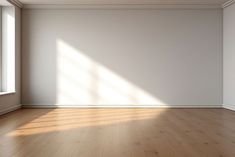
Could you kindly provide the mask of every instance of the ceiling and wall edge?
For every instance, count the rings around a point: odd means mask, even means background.
[[[222,5],[222,8],[225,8],[235,3],[235,0],[230,0],[226,2]]]
[[[156,4],[152,5],[146,4],[78,4],[74,5],[70,4],[44,4],[46,5],[40,4],[35,4],[29,5],[31,4],[25,4],[23,8],[26,9],[138,9],[136,10],[141,9],[151,10],[158,9],[220,9],[222,8],[221,5],[209,4],[170,4],[172,5],[166,4]]]
[[[20,8],[27,9],[148,9],[152,10],[157,9],[218,9],[225,8],[235,3],[235,0],[230,0],[221,5],[217,4],[203,4],[205,3],[199,4],[189,4],[185,3],[179,4],[156,4],[152,5],[146,4],[74,4],[76,5],[72,4],[24,4],[24,5],[18,0],[7,0],[7,1],[16,6]]]
[[[23,8],[23,4],[18,0],[7,0],[7,1],[15,6],[20,7],[18,8]]]

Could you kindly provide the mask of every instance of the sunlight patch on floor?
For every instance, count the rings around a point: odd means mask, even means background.
[[[61,109],[58,111],[51,111],[46,114],[41,116],[26,124],[7,134],[7,136],[23,136],[37,134],[46,133],[50,132],[61,131],[79,128],[87,127],[91,127],[111,125],[119,125],[120,123],[131,122],[136,122],[141,120],[152,119],[156,118],[163,113],[166,109],[84,109]],[[65,113],[69,110],[72,112]]]

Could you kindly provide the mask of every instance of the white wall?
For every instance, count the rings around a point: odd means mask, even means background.
[[[235,110],[235,4],[233,4],[228,7],[224,9],[224,28],[223,26],[224,32],[224,46],[223,54],[224,52],[223,61],[223,68],[224,76],[223,81],[224,79],[224,86],[223,84],[224,90],[223,88],[224,96],[224,107]]]
[[[26,105],[68,105],[72,106],[81,105],[152,105],[175,106],[195,106],[200,107],[222,105],[222,10],[23,10],[23,14],[22,89],[22,103]]]
[[[20,61],[21,43],[20,44],[21,36],[21,15],[21,11],[19,8],[15,7],[15,24],[16,22],[15,29],[15,34],[16,32],[15,41],[15,80],[15,93],[0,95],[0,114],[5,113],[9,111],[13,110],[20,107],[20,92],[21,94],[20,87]]]

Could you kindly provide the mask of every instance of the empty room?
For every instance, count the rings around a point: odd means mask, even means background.
[[[0,0],[0,157],[235,157],[235,0],[230,0]]]

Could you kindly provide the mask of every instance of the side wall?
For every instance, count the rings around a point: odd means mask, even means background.
[[[224,79],[224,86],[223,84],[224,90],[223,88],[224,96],[224,107],[230,109],[235,110],[235,4],[233,4],[228,7],[224,9],[224,41],[223,48],[224,46],[223,54],[224,52],[223,63],[224,63],[223,66],[224,76],[223,81]]]
[[[23,18],[22,85],[22,102],[24,105],[37,106],[46,105],[69,106],[106,105],[110,106],[121,105],[126,105],[149,106],[147,105],[174,107],[180,106],[193,107],[210,107],[221,106],[222,102],[222,10],[168,10],[161,10],[23,10]]]
[[[14,110],[18,108],[20,108],[20,93],[21,95],[20,85],[21,81],[20,80],[20,69],[21,71],[20,65],[20,61],[21,45],[20,40],[21,42],[21,9],[15,7],[15,23],[16,21],[15,31],[16,35],[15,40],[15,72],[16,70],[15,74],[16,82],[15,80],[16,91],[15,93],[0,95],[0,114],[6,113],[12,110]]]

